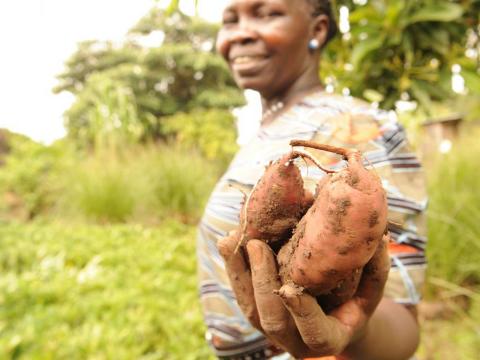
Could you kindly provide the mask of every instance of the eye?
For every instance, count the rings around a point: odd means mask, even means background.
[[[257,15],[258,17],[263,19],[263,18],[267,19],[270,18],[274,18],[278,17],[283,16],[284,13],[281,11],[277,9],[270,8],[264,7],[260,7],[257,11]]]
[[[225,24],[232,24],[237,22],[238,20],[238,18],[236,14],[232,12],[227,12],[226,14],[225,12],[222,18],[222,23]]]
[[[279,12],[273,11],[274,12],[269,12],[267,16],[270,17],[278,17],[283,15],[283,14]]]
[[[234,18],[233,17],[229,18],[225,18],[222,20],[222,24],[226,25],[231,24],[233,24],[237,22],[238,21]]]

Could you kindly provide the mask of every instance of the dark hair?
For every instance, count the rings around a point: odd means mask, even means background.
[[[327,37],[325,42],[322,46],[324,46],[336,35],[338,28],[335,16],[333,14],[331,5],[330,0],[306,0],[310,3],[314,10],[312,15],[317,16],[323,14],[327,16],[329,20],[329,24]]]

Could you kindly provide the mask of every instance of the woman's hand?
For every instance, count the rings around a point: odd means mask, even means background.
[[[361,340],[366,332],[368,321],[381,299],[390,266],[390,261],[387,251],[386,237],[381,243],[372,259],[364,268],[360,285],[354,297],[332,311],[327,315],[318,304],[315,298],[298,290],[295,286],[288,284],[282,285],[279,279],[275,255],[267,244],[258,240],[250,240],[246,246],[248,261],[244,258],[243,251],[234,252],[238,239],[234,232],[218,243],[219,250],[225,261],[227,272],[239,306],[252,325],[265,334],[270,341],[296,357],[306,357],[332,355],[338,355]]]

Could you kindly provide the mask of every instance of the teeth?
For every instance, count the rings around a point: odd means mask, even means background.
[[[239,56],[241,57],[236,57],[233,61],[233,63],[238,64],[242,64],[247,63],[254,60],[262,58],[261,56]]]

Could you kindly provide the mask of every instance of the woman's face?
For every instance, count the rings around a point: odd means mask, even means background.
[[[231,0],[223,12],[223,24],[217,38],[217,50],[227,61],[237,83],[240,87],[258,90],[265,98],[274,97],[287,89],[310,67],[319,60],[308,51],[308,43],[313,34],[312,11],[311,5],[305,0]]]

